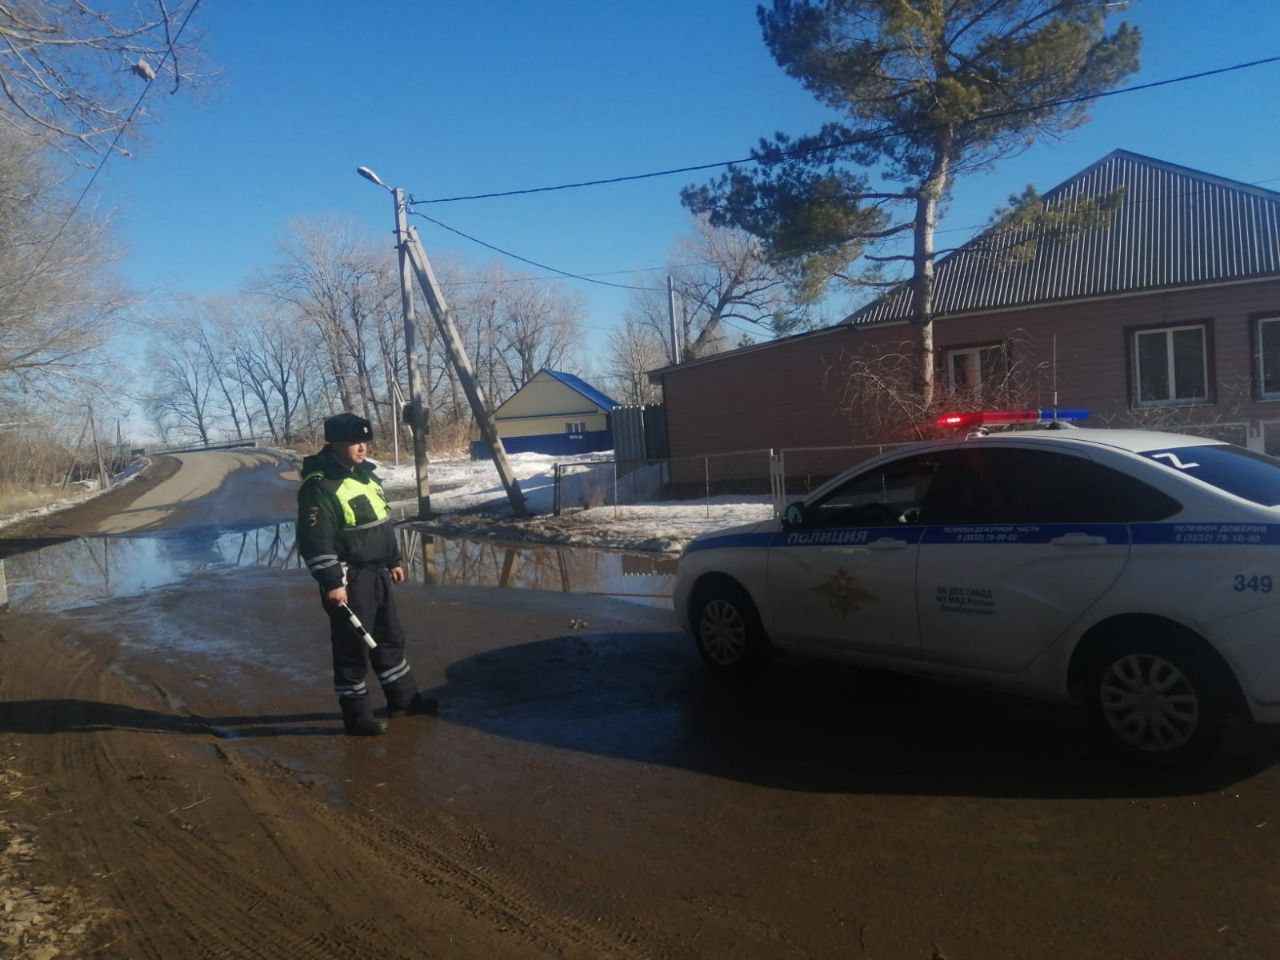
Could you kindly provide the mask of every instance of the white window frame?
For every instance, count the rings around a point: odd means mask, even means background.
[[[586,430],[586,421],[574,421],[565,423],[567,434],[585,434]]]
[[[1170,406],[1208,403],[1211,386],[1208,359],[1208,326],[1202,322],[1174,326],[1136,330],[1132,332],[1133,374],[1134,402],[1136,407]],[[1186,330],[1198,330],[1200,335],[1204,396],[1176,398],[1176,389],[1173,349],[1173,334]],[[1169,386],[1169,396],[1163,399],[1142,399],[1141,365],[1139,337],[1163,334],[1165,338],[1166,350],[1165,360]]]
[[[1006,344],[997,342],[969,347],[944,350],[948,389],[953,396],[958,390],[955,380],[955,372],[954,361],[957,356],[973,355],[974,359],[973,369],[975,382],[965,388],[974,391],[982,391],[982,356],[985,351],[998,351],[1003,355],[1006,349]]]
[[[1276,330],[1280,332],[1280,314],[1256,317],[1257,371],[1258,397],[1262,400],[1280,400],[1280,371],[1276,371],[1277,388],[1268,392],[1265,374],[1265,352],[1263,342],[1263,329],[1266,324],[1276,324]]]

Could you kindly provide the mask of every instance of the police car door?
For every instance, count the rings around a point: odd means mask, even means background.
[[[803,525],[786,528],[776,536],[769,550],[768,575],[772,634],[784,644],[867,649],[897,649],[917,643],[915,568],[921,530],[918,517],[938,462],[937,454],[923,454],[896,460],[855,476],[806,506]]]
[[[920,546],[918,589],[922,654],[931,659],[977,668],[1014,672],[1024,667],[1076,621],[1118,578],[1129,555],[1129,533],[1122,514],[1129,478],[1079,455],[1028,445],[1012,446],[975,440],[952,452],[923,510],[927,526]]]

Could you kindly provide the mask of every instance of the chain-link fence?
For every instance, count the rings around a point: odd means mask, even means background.
[[[787,503],[804,497],[830,479],[863,462],[902,445],[898,444],[857,445],[786,448],[777,451],[774,460],[774,487],[776,511],[781,514]]]
[[[774,515],[772,450],[755,450],[694,457],[628,461],[606,460],[560,463],[555,466],[554,512],[558,515],[571,511],[610,508],[617,517],[625,508],[659,506],[661,514],[747,522],[753,519],[766,519]]]
[[[554,511],[556,515],[585,510],[610,509],[616,518],[632,507],[660,507],[654,513],[671,519],[680,516],[742,522],[779,516],[789,502],[803,497],[834,476],[899,445],[887,444],[755,450],[691,457],[636,461],[601,460],[559,463],[554,468]]]

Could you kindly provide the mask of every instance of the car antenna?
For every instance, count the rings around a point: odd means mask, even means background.
[[[1054,412],[1054,421],[1057,422],[1058,394],[1056,382],[1056,334],[1052,334],[1052,357],[1051,361],[1052,383],[1052,405]]]

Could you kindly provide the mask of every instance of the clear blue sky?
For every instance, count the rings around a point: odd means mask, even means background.
[[[810,132],[828,115],[768,57],[750,3],[704,0],[641,3],[552,0],[542,2],[223,3],[205,0],[191,20],[221,78],[198,104],[157,84],[146,101],[157,119],[136,159],[111,158],[91,197],[98,207],[116,210],[127,249],[123,262],[126,278],[140,289],[201,293],[234,292],[255,268],[269,265],[285,225],[292,218],[322,214],[349,215],[391,241],[391,200],[353,172],[363,164],[420,198],[549,185],[743,157],[761,134]],[[1010,194],[1031,183],[1046,190],[1117,147],[1280,190],[1280,63],[1225,76],[1102,100],[1092,121],[1064,143],[1046,143],[958,185],[939,245],[953,246]],[[681,175],[636,183],[430,207],[428,214],[491,243],[574,273],[620,272],[611,280],[633,282],[632,270],[662,266],[669,247],[689,226],[677,194],[697,176]],[[1126,17],[1143,31],[1142,71],[1132,82],[1145,82],[1280,54],[1280,3],[1275,0],[1137,0]],[[567,280],[589,298],[590,345],[598,349],[626,306],[626,292]],[[485,261],[496,255],[419,221],[429,253]]]

